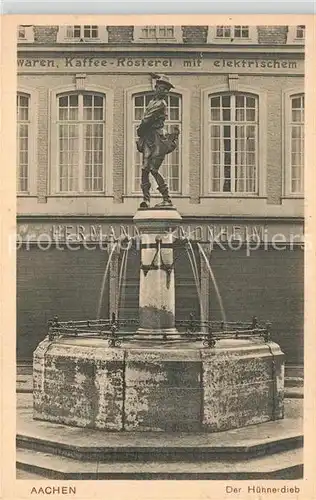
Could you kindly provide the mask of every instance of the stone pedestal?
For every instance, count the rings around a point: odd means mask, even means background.
[[[181,221],[181,216],[174,207],[167,209],[143,209],[138,211],[133,219],[141,235],[141,261],[140,276],[139,309],[140,326],[135,338],[144,338],[161,339],[164,334],[176,334],[175,321],[175,285],[173,251],[173,231]]]
[[[34,354],[34,418],[75,426],[116,431],[178,431],[193,432],[198,431],[215,432],[283,418],[284,367],[283,354],[278,345],[257,340],[219,340],[214,348],[204,348],[199,342],[190,343],[182,341],[161,344],[155,347],[150,341],[132,341],[119,348],[108,348],[106,340],[98,339],[62,338],[51,341],[47,339],[40,343]]]

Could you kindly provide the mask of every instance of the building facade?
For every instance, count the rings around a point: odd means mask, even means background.
[[[168,98],[167,128],[179,127],[181,131],[179,146],[165,161],[163,168],[175,204],[183,217],[182,231],[199,242],[210,260],[228,321],[250,321],[253,316],[272,322],[272,335],[286,353],[288,363],[303,364],[303,243],[304,87],[304,26],[20,26],[18,34],[17,155],[17,346],[19,359],[30,359],[37,344],[46,334],[48,320],[57,315],[62,320],[95,318],[100,304],[102,318],[119,309],[122,317],[134,318],[138,315],[139,251],[128,251],[126,270],[121,265],[123,252],[113,251],[101,305],[100,292],[109,255],[108,241],[134,233],[132,218],[141,201],[140,184],[141,158],[135,147],[136,127],[152,94],[156,73],[169,76],[175,87]],[[192,271],[185,253],[179,247],[176,251],[176,313],[178,319],[186,319],[192,311],[196,317],[221,318],[221,307],[208,269],[196,252],[201,305]]]

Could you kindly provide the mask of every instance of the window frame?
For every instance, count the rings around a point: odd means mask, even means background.
[[[158,44],[163,43],[161,44],[170,43],[182,43],[183,36],[182,29],[180,25],[152,25],[158,28],[161,26],[172,26],[174,30],[174,36],[171,38],[162,38],[158,37],[154,38],[147,38],[142,36],[143,28],[148,25],[144,25],[140,26],[134,26],[133,41],[137,43]]]
[[[18,183],[18,158],[16,158],[16,193],[18,197],[31,196],[36,196],[36,185],[37,179],[36,175],[37,171],[37,138],[38,130],[37,126],[38,110],[38,99],[37,92],[27,87],[18,86],[15,96],[22,95],[29,97],[29,129],[28,152],[28,191],[18,191],[17,187]],[[18,149],[18,145],[16,143],[16,153]],[[17,128],[16,130],[16,142],[17,140]],[[16,122],[18,124],[17,119]]]
[[[282,141],[283,148],[282,149],[283,162],[282,160],[283,168],[283,198],[295,198],[304,199],[304,186],[305,168],[306,160],[304,159],[302,178],[303,188],[302,192],[293,193],[291,187],[292,183],[291,158],[291,127],[292,123],[291,119],[292,105],[292,98],[304,95],[306,96],[304,86],[299,86],[295,88],[288,89],[283,92],[282,133],[283,140]],[[306,149],[306,138],[305,134],[306,126],[305,128],[306,120],[305,120],[303,125],[304,133],[304,152]]]
[[[227,44],[242,45],[253,44],[258,43],[258,27],[251,25],[247,25],[249,30],[249,36],[246,38],[236,38],[230,39],[232,38],[217,37],[217,29],[219,25],[211,25],[213,26],[208,26],[208,30],[207,43],[218,44]],[[234,28],[240,25],[226,25]]]
[[[153,88],[148,85],[138,85],[126,89],[124,96],[125,103],[124,107],[125,111],[125,132],[126,144],[125,148],[124,161],[125,180],[124,187],[124,197],[141,198],[141,192],[134,192],[134,168],[131,168],[129,158],[133,157],[134,148],[133,125],[133,99],[136,94],[148,93],[153,92]],[[175,91],[170,93],[180,96],[182,100],[182,111],[181,138],[182,142],[181,161],[179,169],[179,179],[180,189],[178,193],[171,194],[173,198],[189,197],[189,165],[190,143],[189,137],[190,115],[190,96],[189,91],[176,85]],[[151,197],[154,199],[160,197],[160,194],[153,192]]]
[[[67,36],[67,31],[70,26],[78,26],[76,25],[59,25],[57,35],[57,43],[72,43],[77,44],[84,43],[82,44],[104,43],[108,43],[108,33],[107,26],[103,25],[85,25],[81,24],[80,27],[84,30],[84,26],[97,26],[98,30],[98,38],[76,38]]]
[[[104,87],[93,85],[84,85],[84,88],[77,89],[75,84],[67,86],[57,87],[50,91],[49,126],[50,147],[49,158],[49,183],[48,196],[67,197],[84,197],[113,196],[113,174],[112,169],[113,155],[112,151],[113,143],[113,90]],[[58,98],[63,95],[75,94],[86,93],[84,92],[98,94],[105,98],[105,115],[103,144],[104,148],[103,171],[103,187],[102,191],[75,191],[61,192],[59,189],[58,148],[56,146],[58,139],[58,135],[57,130],[59,121],[58,118]],[[83,172],[79,172],[82,177],[81,182],[83,184]]]
[[[34,26],[32,25],[18,25],[17,28],[17,43],[33,43],[34,41]],[[18,35],[20,27],[24,27],[25,29],[25,36],[24,38],[20,38]]]
[[[290,25],[292,26],[288,26],[287,43],[288,44],[292,44],[303,45],[305,44],[306,36],[306,25]],[[304,36],[303,38],[297,37],[297,30],[299,26],[304,26]]]
[[[231,91],[228,84],[220,86],[213,86],[202,89],[201,93],[202,113],[201,148],[202,156],[201,160],[202,166],[200,192],[201,190],[201,197],[212,198],[252,198],[257,199],[266,197],[267,153],[267,134],[265,133],[267,129],[267,96],[266,92],[256,88],[238,84],[238,91]],[[230,95],[235,94],[239,95],[244,94],[249,94],[253,97],[257,98],[258,106],[258,123],[257,160],[257,179],[256,177],[257,192],[216,192],[210,191],[210,184],[209,154],[210,148],[209,125],[209,98],[219,94],[225,94]],[[264,134],[259,134],[262,129]]]

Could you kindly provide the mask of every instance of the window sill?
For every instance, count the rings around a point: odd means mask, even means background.
[[[288,45],[295,44],[299,44],[304,45],[305,43],[305,39],[298,38],[294,38],[296,39],[293,39],[289,41],[288,40]]]
[[[146,44],[150,43],[154,44],[163,43],[182,43],[182,40],[179,40],[175,38],[169,38],[171,39],[162,38],[164,39],[158,38],[152,39],[140,38],[142,39],[138,39],[134,40],[134,43],[146,43]]]
[[[68,43],[66,44],[73,43],[75,44],[86,43],[84,44],[89,43],[87,44],[94,43],[105,43],[108,41],[97,38],[95,39],[73,39],[69,38],[71,39],[67,39],[59,40],[58,44],[59,43]]]
[[[209,44],[225,44],[242,45],[253,44],[258,43],[257,40],[249,38],[245,39],[232,39],[234,40],[229,39],[213,38],[214,39],[210,39],[206,42]]]
[[[172,198],[185,199],[185,198],[189,199],[191,197],[187,194],[183,194],[175,193],[170,192],[170,197]],[[123,198],[142,198],[142,193],[129,193],[123,195]],[[153,194],[152,196],[151,194],[151,199],[161,199],[161,195],[157,194]]]
[[[299,199],[304,200],[304,195],[302,194],[286,194],[281,197],[282,201],[284,198],[285,200],[288,199]]]
[[[200,196],[200,199],[220,198],[239,199],[267,199],[267,195],[262,195],[250,194],[244,193],[246,194],[224,193],[208,193],[210,194],[205,194]]]
[[[71,198],[75,197],[82,198],[95,198],[99,197],[106,198],[113,198],[114,195],[105,194],[104,192],[92,193],[81,193],[76,192],[72,193],[55,193],[46,195],[47,198]]]

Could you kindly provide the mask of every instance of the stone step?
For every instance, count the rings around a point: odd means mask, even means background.
[[[304,397],[304,388],[302,387],[287,387],[289,388],[285,388],[285,390],[284,394],[285,398],[294,399],[303,399]]]
[[[18,435],[16,443],[20,449],[31,450],[36,452],[47,453],[77,460],[111,462],[138,462],[151,460],[154,455],[157,461],[172,462],[178,460],[189,462],[193,460],[209,460],[225,458],[231,461],[271,454],[292,449],[297,449],[303,445],[303,437],[299,435],[287,436],[276,438],[259,439],[254,443],[238,443],[238,435],[236,445],[209,443],[201,444],[201,436],[197,436],[197,440],[193,436],[185,442],[179,438],[177,443],[168,443],[168,438],[163,437],[161,445],[153,443],[147,446],[141,445],[141,438],[139,444],[132,442],[128,444],[121,443],[119,438],[116,443],[110,443],[106,446],[81,446],[77,444],[73,446],[60,441],[44,440]]]
[[[28,373],[22,374],[18,373],[16,379],[16,392],[19,393],[32,393],[33,391],[33,378],[32,374],[26,374]]]
[[[303,387],[304,385],[304,379],[300,377],[286,377],[285,380],[285,386],[286,388],[291,387]]]
[[[282,439],[272,440],[248,446],[194,446],[193,439],[191,446],[151,446],[145,447],[139,446],[123,447],[125,446],[97,448],[89,447],[84,448],[68,446],[62,443],[52,442],[46,442],[39,440],[31,440],[18,436],[16,445],[22,449],[31,450],[44,453],[49,453],[78,460],[84,460],[88,461],[99,460],[103,462],[121,461],[122,462],[137,462],[150,460],[153,456],[157,457],[156,461],[172,462],[178,460],[189,462],[193,460],[207,460],[220,459],[224,456],[231,461],[272,454],[277,452],[296,449],[302,446],[303,442],[303,438],[299,436],[290,437]]]
[[[151,456],[159,456],[163,461],[201,459],[225,456],[234,459],[272,453],[283,450],[292,449],[302,446],[303,440],[302,419],[297,417],[297,405],[293,406],[292,417],[249,426],[242,428],[221,432],[213,433],[198,432],[194,433],[126,432],[115,433],[86,428],[72,427],[56,423],[34,420],[31,409],[26,401],[20,411],[17,420],[17,447],[61,455],[79,460],[126,461],[132,461],[151,460]]]
[[[285,363],[285,377],[295,377],[304,378],[304,367],[301,365],[289,365]]]
[[[17,449],[16,461],[17,465],[17,475],[22,471],[34,474],[39,474],[42,478],[53,479],[66,479],[70,480],[91,479],[97,480],[108,479],[144,479],[148,480],[159,479],[248,479],[298,479],[303,477],[303,453],[301,449],[283,451],[271,456],[267,455],[244,460],[233,461],[222,459],[203,461],[194,460],[187,462],[175,461],[171,463],[156,461],[153,455],[150,461],[134,462],[121,462],[101,463],[97,461],[80,461],[67,457],[58,456],[54,454],[40,452],[33,450]]]

